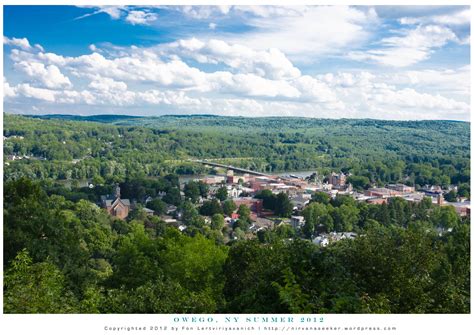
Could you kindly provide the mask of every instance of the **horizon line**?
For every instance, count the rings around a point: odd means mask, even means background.
[[[234,118],[257,119],[280,118],[282,119],[287,118],[312,119],[317,120],[370,120],[379,121],[402,122],[425,122],[429,121],[446,122],[461,122],[470,123],[470,120],[442,119],[387,119],[369,118],[365,117],[355,118],[346,117],[340,118],[335,118],[303,116],[255,116],[233,115],[207,114],[206,113],[200,114],[173,114],[151,115],[141,115],[119,114],[90,114],[92,115],[74,114],[33,114],[9,112],[4,111],[4,114],[17,115],[29,117],[66,116],[85,118],[91,117],[114,116],[136,118],[148,118],[171,117],[211,117]]]

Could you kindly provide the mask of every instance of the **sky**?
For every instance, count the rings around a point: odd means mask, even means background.
[[[319,118],[367,118],[402,120],[441,119],[470,121],[470,8],[465,6],[339,6],[79,6],[4,6],[3,71],[4,112],[34,114],[121,114],[150,116],[168,114],[210,114],[257,117],[266,116],[299,116]]]

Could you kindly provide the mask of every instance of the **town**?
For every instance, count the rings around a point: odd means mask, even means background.
[[[156,216],[168,226],[177,228],[183,233],[192,225],[201,227],[206,225],[219,228],[224,234],[223,241],[254,238],[274,229],[291,230],[287,237],[302,236],[311,239],[314,243],[323,247],[342,239],[357,237],[357,232],[352,230],[330,229],[322,224],[320,228],[305,234],[305,226],[310,215],[308,206],[322,197],[327,200],[342,198],[349,198],[358,203],[365,203],[371,205],[386,205],[395,199],[402,199],[413,204],[428,201],[434,206],[452,206],[460,217],[470,216],[470,202],[468,198],[457,195],[457,186],[450,186],[444,189],[440,186],[426,185],[420,189],[402,184],[388,184],[383,187],[372,186],[365,189],[355,188],[351,182],[353,175],[340,172],[333,172],[325,176],[315,173],[303,178],[291,174],[282,176],[270,175],[226,165],[197,160],[212,169],[212,174],[179,181],[179,196],[185,201],[179,206],[168,199],[167,192],[161,191],[154,197],[146,195],[140,199],[121,198],[120,187],[117,183],[113,194],[101,196],[101,207],[105,208],[109,214],[120,219],[127,219],[131,214],[144,216]],[[195,225],[197,216],[203,221]]]

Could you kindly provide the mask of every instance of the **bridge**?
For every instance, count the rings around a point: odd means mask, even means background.
[[[216,167],[226,168],[226,169],[249,174],[249,175],[262,176],[266,177],[273,178],[273,176],[263,173],[246,169],[232,166],[233,165],[227,165],[208,161],[202,160],[189,160],[193,162],[211,166]]]

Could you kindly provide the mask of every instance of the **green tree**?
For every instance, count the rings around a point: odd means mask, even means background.
[[[181,207],[182,215],[182,219],[183,223],[187,225],[191,225],[198,216],[198,212],[194,205],[189,201],[185,201],[182,205]]]
[[[453,190],[450,191],[444,195],[444,199],[449,202],[456,202],[457,200],[457,195],[455,191]]]
[[[162,200],[167,203],[173,205],[178,206],[180,205],[182,200],[179,188],[174,187],[167,189],[166,195],[163,196]]]
[[[237,208],[237,207],[234,201],[229,199],[229,200],[224,201],[222,204],[223,211],[227,216],[231,216],[231,215]]]
[[[214,214],[218,214],[223,213],[223,211],[221,207],[221,205],[217,199],[211,199],[213,200],[205,201],[201,206],[199,211],[201,215],[209,216],[213,216]]]
[[[200,194],[200,188],[198,183],[193,181],[189,181],[184,187],[184,192],[185,198],[189,200],[194,203],[196,203],[198,201]]]
[[[216,198],[220,200],[221,201],[225,201],[227,199],[228,195],[227,188],[226,186],[223,186],[219,188],[216,193]]]
[[[312,196],[312,201],[324,204],[325,205],[329,204],[329,203],[331,199],[330,195],[326,194],[328,193],[320,192],[315,192]]]
[[[66,284],[64,276],[56,266],[47,261],[33,264],[32,260],[25,248],[15,258],[5,273],[4,282],[5,289],[4,296],[4,313],[11,313],[19,314],[28,313],[73,313],[77,311],[78,303],[71,292],[66,289]]]
[[[352,184],[355,189],[359,190],[363,190],[368,188],[369,187],[370,187],[370,179],[364,176],[354,176],[354,175],[347,178],[347,182]]]
[[[211,221],[211,227],[214,231],[215,230],[221,231],[223,228],[225,224],[224,218],[223,215],[218,213],[213,215]]]
[[[287,194],[282,192],[276,196],[275,207],[275,214],[284,217],[290,217],[292,213],[293,209],[293,206],[290,201]]]
[[[147,203],[146,206],[151,209],[155,212],[155,215],[162,215],[166,213],[167,207],[166,203],[160,199],[156,198]]]

